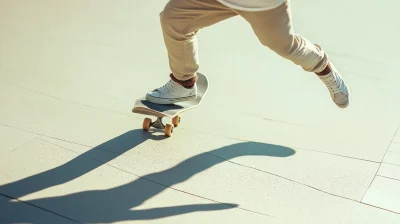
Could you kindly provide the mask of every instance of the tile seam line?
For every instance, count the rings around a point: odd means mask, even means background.
[[[107,112],[115,113],[121,115],[130,116],[129,114],[121,112],[115,110],[105,109],[107,108],[98,107],[82,103],[70,100],[65,99],[58,97],[45,93],[35,90],[31,89],[28,87],[18,85],[10,83],[8,83],[8,85],[22,89],[27,90],[25,91],[33,92],[40,95],[44,96],[61,101],[85,107],[94,109],[103,110]]]
[[[63,139],[39,133],[32,131],[24,130],[24,129],[0,123],[0,126],[11,128],[25,132],[54,139],[83,146],[87,147],[91,147],[93,148],[96,146],[81,144],[83,143],[79,143],[68,140]],[[310,149],[299,148],[295,147],[290,147],[296,150],[307,151],[313,152],[330,155],[355,160],[373,163],[379,164],[379,162],[371,160],[362,159],[354,157],[347,156],[336,154],[321,151]],[[197,131],[197,133],[200,133],[205,134],[210,136],[223,138],[231,140],[235,140],[243,142],[251,142],[260,143],[267,144],[263,142],[262,142],[237,138],[220,135],[216,135],[211,133]],[[189,129],[183,128],[180,129],[185,130],[193,132],[195,131]],[[286,146],[289,147],[291,146]]]
[[[12,200],[15,200],[19,202],[36,208],[49,213],[57,216],[71,221],[77,223],[82,224],[82,223],[76,220],[70,218],[66,216],[62,215],[58,213],[34,204],[21,200],[18,199],[2,193],[0,193],[0,197],[1,196],[8,198]]]
[[[130,116],[129,114],[117,111],[107,109],[93,106],[73,101],[68,100],[53,96],[52,95],[33,90],[27,87],[21,86],[14,84],[8,83],[8,85],[9,85],[39,94],[47,97],[74,104],[94,109],[98,109],[103,110],[110,113],[113,113],[126,116]],[[347,156],[321,151],[319,150],[309,149],[295,148],[298,150],[310,151],[315,152],[331,155],[347,158],[358,160],[375,163],[379,163],[379,162],[371,160],[362,159],[354,157]],[[206,134],[209,135],[216,137],[222,137],[224,138],[236,140],[247,142],[251,140],[246,140],[238,138],[221,135],[218,135],[202,131],[200,133]],[[289,122],[282,121],[278,121],[272,120],[272,122],[287,123]],[[133,116],[133,118],[137,120],[141,119],[141,118],[137,116]],[[185,128],[181,128],[184,130],[193,131],[193,130]],[[270,119],[267,120],[270,121]]]
[[[113,113],[126,116],[130,116],[129,114],[117,111],[107,109],[93,106],[77,102],[64,99],[57,97],[44,93],[34,90],[30,89],[27,87],[21,86],[14,84],[8,83],[8,85],[9,85],[39,94],[47,97],[74,104],[94,109],[98,109],[103,110],[110,113]],[[371,160],[362,159],[354,157],[347,156],[321,151],[319,150],[309,149],[295,148],[298,150],[310,151],[320,153],[336,156],[340,157],[369,162],[375,163],[379,163],[379,162]],[[252,140],[246,140],[238,138],[221,135],[218,135],[202,131],[198,133],[201,133],[209,135],[216,137],[220,137],[247,142]],[[272,122],[286,123],[288,122],[280,121],[276,121],[272,120]],[[140,117],[134,116],[132,117],[137,120],[141,119]],[[184,130],[193,131],[193,130],[185,128],[181,128]],[[39,133],[34,133],[37,134]],[[63,140],[66,141],[68,140]]]
[[[248,168],[254,170],[272,175],[286,180],[303,186],[309,188],[313,189],[326,194],[336,197],[348,200],[355,202],[359,202],[358,200],[352,199],[348,197],[342,196],[332,193],[325,191],[316,187],[293,180],[279,175],[262,170],[257,168],[245,165],[228,160],[222,158],[222,157],[209,153],[210,154],[223,160],[236,165]]]
[[[29,133],[40,136],[50,138],[61,141],[65,142],[82,146],[86,147],[90,147],[94,148],[93,146],[89,145],[82,144],[67,140],[43,134],[31,131],[22,129],[23,128],[12,127],[14,126],[7,125],[0,123],[0,126],[2,126],[15,129],[24,132]],[[41,140],[43,140],[42,138]]]
[[[272,173],[253,167],[238,163],[231,161],[219,156],[212,153],[207,152],[205,153],[209,155],[217,158],[223,161],[234,164],[235,165],[244,167],[249,169],[254,170],[274,176],[303,186],[331,195],[356,202],[358,202],[357,200],[342,196],[333,194],[323,190],[317,188],[310,185],[305,184],[288,178]],[[54,143],[48,141],[44,139],[40,139],[50,144],[64,149],[76,154],[78,154],[76,151],[69,149]],[[105,163],[106,165],[110,165],[110,166],[123,171],[126,172],[130,173],[136,176],[140,177],[140,175],[123,170],[108,163]],[[125,155],[121,154],[115,153],[106,149],[100,148],[98,148],[99,150],[106,151],[106,152],[123,156]],[[92,157],[87,157],[101,163],[104,163],[103,161],[97,159]]]
[[[121,115],[129,116],[131,115],[123,112],[121,112],[117,111],[90,105],[70,100],[65,99],[51,95],[46,93],[31,89],[28,87],[23,86],[10,83],[8,83],[8,85],[29,91],[44,96],[54,99],[64,102],[75,104],[81,106],[90,108],[94,109],[98,109],[113,113],[115,113]],[[293,125],[294,123],[287,122],[278,120],[268,119],[263,118],[263,120],[267,120],[268,121],[282,123],[289,124]],[[140,119],[139,117],[135,116],[133,118]]]
[[[390,177],[382,175],[377,174],[379,175],[376,176],[381,177],[387,179],[388,179],[400,182],[400,179]]]
[[[278,217],[255,211],[241,207],[235,207],[223,202],[220,202],[216,200],[198,195],[182,190],[175,188],[159,182],[152,180],[131,172],[125,170],[115,166],[108,163],[104,163],[103,161],[90,157],[87,158],[89,158],[100,163],[113,168],[137,177],[140,179],[146,180],[155,184],[160,185],[166,188],[170,189],[189,195],[206,200],[218,203],[234,209],[235,208],[252,213],[278,219]],[[4,194],[0,193],[2,196],[19,201],[26,204],[33,206],[40,209],[62,217],[75,222],[79,223],[81,223],[77,221],[64,216],[52,211],[21,200],[12,197],[7,195],[2,195]],[[47,141],[43,139],[40,139],[40,140],[50,144],[64,149],[74,153],[79,155],[79,153],[64,147],[58,145]],[[47,137],[49,136],[44,136]]]
[[[226,203],[222,202],[209,198],[192,193],[182,190],[167,185],[154,180],[149,179],[131,172],[127,171],[117,167],[110,164],[106,163],[106,165],[112,167],[121,171],[135,176],[139,178],[139,179],[143,179],[153,183],[156,184],[160,185],[168,189],[170,189],[189,195],[209,201],[218,203],[234,209],[236,208],[241,210],[256,214],[265,216],[273,218],[278,218],[278,217],[259,212],[244,208],[237,206],[239,207],[232,206]],[[94,159],[95,160],[99,162],[101,162],[101,161]]]
[[[379,171],[382,165],[384,159],[390,147],[398,132],[400,127],[400,123],[397,127],[397,128],[391,140],[388,145],[379,165],[378,169],[377,169],[375,174],[374,177],[370,183],[363,196],[360,202],[362,202],[367,194],[367,193],[375,179],[378,174]]]
[[[358,158],[354,157],[337,154],[331,153],[313,149],[306,149],[297,147],[285,146],[292,148],[296,150],[306,151],[313,152],[330,155],[355,160],[373,163],[378,164],[380,164],[380,162],[371,160]],[[188,129],[186,129],[182,128],[182,129],[195,132],[198,133],[206,134],[214,137],[218,137],[232,140],[236,140],[244,142],[248,142],[265,143],[263,142],[251,140],[249,140],[238,138],[215,134],[202,131],[195,131]]]
[[[382,164],[393,165],[391,166],[396,166],[400,167],[400,164],[389,163],[387,162],[382,162]]]
[[[389,212],[400,215],[400,212],[398,212],[388,209],[380,207],[370,204],[369,204],[365,202],[360,202],[360,203],[365,205],[368,206],[379,209]]]
[[[285,180],[320,192],[329,195],[351,201],[357,203],[366,204],[357,200],[346,197],[331,193],[303,183],[275,174],[242,164],[236,163],[232,161],[224,159],[224,158],[211,153],[206,153],[217,158],[223,161],[230,163],[260,172],[268,174]],[[126,173],[133,175],[137,177],[162,186],[168,188],[187,194],[207,200],[215,202],[226,205],[226,203],[221,202],[208,198],[178,189],[150,179],[142,177],[142,176],[115,166],[109,163],[105,163],[102,161],[92,157],[87,157],[89,158]],[[238,209],[244,210],[250,212],[275,218],[277,217],[244,208],[238,207]],[[42,139],[44,141],[55,146],[62,148],[71,152],[77,154],[75,151]],[[112,153],[110,151],[99,148],[101,150],[106,151]],[[375,207],[379,209],[387,210],[387,209]],[[394,212],[389,210],[388,210],[389,212]],[[226,206],[233,207],[228,205]]]
[[[400,152],[388,150],[388,153],[392,153],[398,155],[396,154],[400,155]],[[391,145],[394,143],[393,141]]]
[[[334,194],[315,187],[284,177],[276,174],[261,170],[260,169],[249,166],[231,161],[224,158],[211,153],[207,152],[207,154],[218,158],[224,161],[240,166],[255,170],[272,175],[285,180],[291,182],[310,188],[321,192],[329,195],[345,199],[356,202],[360,202],[360,201],[346,197]],[[74,142],[45,135],[31,132],[40,136],[46,137],[65,142],[82,146],[92,148],[96,148],[93,146],[87,145]],[[39,139],[53,145],[60,147],[74,153],[78,153],[77,152],[59,145],[50,142],[44,139]],[[108,149],[98,147],[97,149],[108,152],[109,153],[115,154],[122,155],[108,150]],[[104,162],[91,157],[88,157],[102,163]],[[24,132],[26,130],[20,129]],[[134,174],[134,175],[139,176],[139,175]]]
[[[32,142],[38,139],[38,137],[36,136],[32,137],[34,138],[27,140],[29,141],[26,141],[21,144],[20,144],[12,149],[12,150],[9,151],[9,153],[11,153],[18,150],[20,148],[30,143],[31,142]]]
[[[229,160],[224,159],[211,153],[207,153],[213,156],[217,157],[227,162],[252,169],[278,177],[297,184],[301,185],[332,196],[359,203],[369,205],[360,201],[349,198],[324,191],[315,187],[298,182],[281,176],[248,166],[236,163]],[[94,147],[92,146],[86,145],[53,137],[28,131],[10,126],[6,125],[0,123],[0,125],[7,127],[14,128],[23,131],[32,133],[37,135],[54,139],[70,143],[87,147]],[[106,163],[105,165],[110,166],[114,168],[138,177],[160,185],[165,187],[166,185],[147,179],[135,174],[111,165]],[[269,217],[278,218],[273,216],[266,214],[238,207],[239,209],[257,214],[264,215]],[[39,139],[46,142],[57,146],[72,152],[77,153],[77,152],[47,141],[44,139]],[[171,187],[166,187],[187,194],[192,195],[194,194]],[[201,196],[195,196],[197,197],[216,202],[223,204],[225,204],[217,201],[211,199],[205,198]],[[373,207],[391,212],[398,214],[397,212],[374,206]],[[104,149],[100,148],[98,149],[112,153],[114,153]],[[105,163],[101,161],[90,157],[88,157],[99,162]]]
[[[153,183],[164,187],[168,189],[170,189],[199,198],[214,202],[225,205],[228,207],[241,209],[249,212],[258,214],[270,217],[277,218],[277,217],[263,213],[258,212],[247,209],[244,208],[231,206],[226,203],[220,202],[213,199],[194,194],[189,192],[172,187],[154,180],[149,179],[142,176],[115,166],[109,163],[110,162],[105,163],[102,161],[95,158],[86,156],[88,158],[105,165],[121,171],[122,172],[135,176],[140,179],[146,180]],[[72,150],[47,141],[42,139],[41,140],[53,145],[64,149],[76,154],[80,154]],[[110,151],[104,150],[105,151],[109,152]],[[102,150],[104,149],[99,149]]]

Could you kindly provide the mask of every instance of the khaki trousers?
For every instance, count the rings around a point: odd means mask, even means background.
[[[243,17],[251,26],[254,32],[262,44],[275,52],[279,55],[287,59],[300,66],[305,70],[311,72],[321,72],[328,64],[328,58],[322,48],[316,45],[299,35],[294,33],[292,25],[290,7],[288,1],[280,6],[271,10],[255,12],[235,10],[225,6],[215,0],[170,0],[166,5],[160,17],[164,40],[168,53],[170,68],[175,78],[182,81],[192,79],[195,75],[199,68],[198,51],[198,44],[196,35],[199,30],[223,20],[239,15]]]

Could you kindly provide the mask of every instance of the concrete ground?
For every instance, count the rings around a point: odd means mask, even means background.
[[[324,85],[316,76],[279,57],[259,43],[250,26],[240,17],[231,18],[199,32],[201,72],[210,78],[210,89],[200,107],[183,114],[182,123],[170,139],[157,130],[147,133],[141,129],[144,116],[131,113],[134,102],[148,91],[162,85],[168,80],[169,68],[158,15],[167,1],[89,0],[54,1],[50,0],[1,0],[0,8],[0,223],[237,223],[400,224],[400,93],[399,58],[400,20],[397,13],[400,3],[396,0],[376,2],[337,0],[292,0],[295,31],[323,47],[351,87],[352,95],[350,107],[343,110],[333,104]]]

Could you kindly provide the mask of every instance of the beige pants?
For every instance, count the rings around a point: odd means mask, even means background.
[[[279,55],[287,59],[300,66],[305,70],[311,72],[321,72],[327,66],[328,62],[327,56],[319,46],[312,43],[299,35],[294,33],[291,20],[291,13],[289,4],[287,2],[277,8],[271,10],[258,12],[240,11],[232,9],[223,5],[215,0],[170,0],[163,11],[160,16],[164,39],[168,53],[170,67],[173,74],[178,80],[187,80],[194,77],[199,68],[198,51],[198,46],[196,34],[200,29],[237,15],[242,16],[251,26],[261,43],[268,47]]]

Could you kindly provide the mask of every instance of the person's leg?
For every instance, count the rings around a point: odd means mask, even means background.
[[[172,73],[170,75],[171,80],[164,86],[148,93],[146,97],[148,101],[161,104],[165,104],[188,100],[192,99],[196,97],[196,87],[195,83],[197,79],[196,73],[199,68],[197,34],[199,30],[229,18],[237,15],[237,13],[229,8],[214,0],[170,0],[166,5],[164,9],[160,14],[160,20],[163,33],[164,42],[168,52],[169,64]]]
[[[349,92],[345,83],[337,70],[329,60],[327,55],[320,46],[312,44],[311,42],[300,35],[295,33],[293,29],[291,17],[291,10],[288,2],[285,3],[274,9],[266,11],[255,12],[239,11],[238,13],[249,22],[261,43],[274,51],[279,55],[302,67],[306,71],[313,72],[317,74],[326,85],[334,102],[340,107],[347,107],[349,100]]]
[[[238,14],[215,0],[170,0],[163,11],[160,16],[165,44],[168,51],[168,55],[170,67],[175,78],[183,81],[193,78],[199,67],[197,38],[196,36],[197,32],[203,28],[214,24]]]

